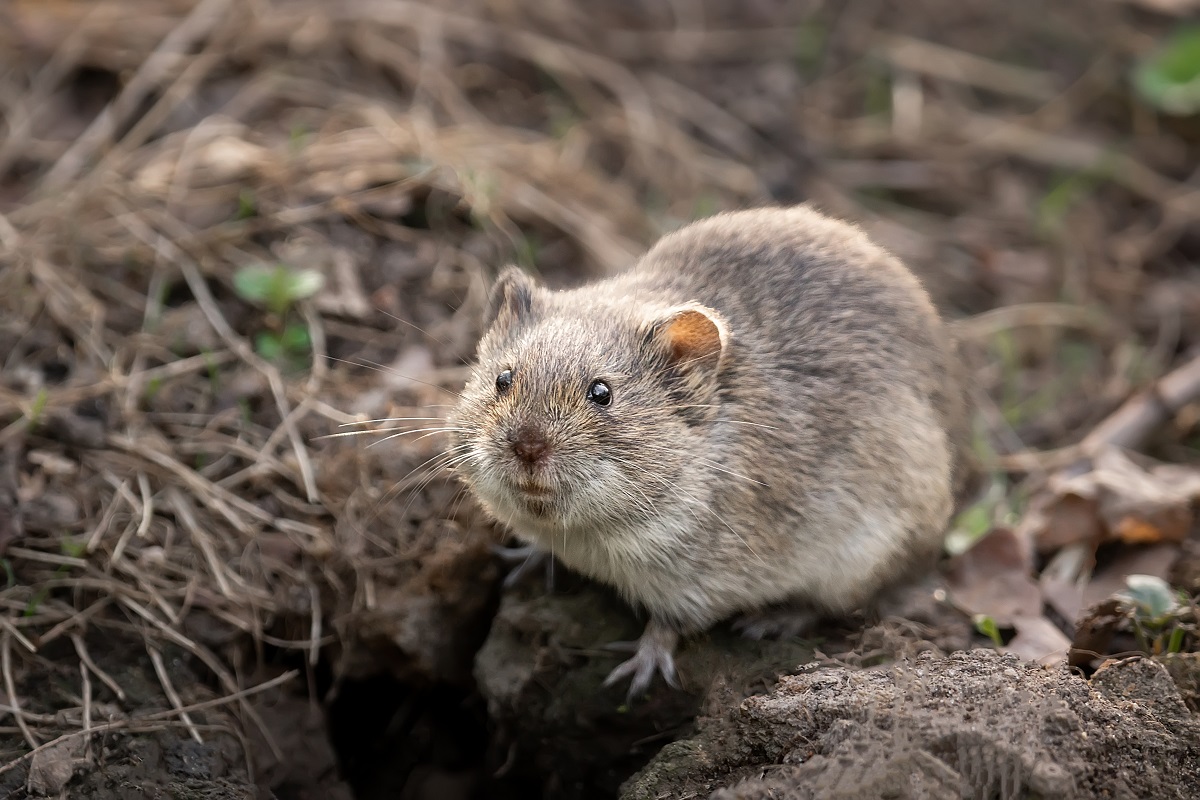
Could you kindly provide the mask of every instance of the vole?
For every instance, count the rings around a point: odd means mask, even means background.
[[[476,363],[449,421],[463,478],[485,509],[521,539],[558,557],[565,565],[613,587],[650,617],[632,658],[611,671],[606,686],[631,676],[630,696],[645,691],[657,671],[677,686],[673,654],[680,638],[740,614],[753,635],[771,632],[771,609],[790,608],[829,616],[853,612],[936,559],[952,512],[956,486],[962,483],[966,410],[952,338],[916,276],[854,226],[802,206],[722,213],[663,236],[629,271],[573,290],[551,291],[515,267],[504,269],[492,290]]]

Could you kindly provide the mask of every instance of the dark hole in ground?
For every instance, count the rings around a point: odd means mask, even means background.
[[[567,787],[547,775],[540,753],[509,749],[487,714],[486,703],[476,690],[450,686],[414,687],[383,676],[370,679],[343,684],[328,710],[329,736],[339,759],[342,777],[351,787],[357,800],[529,800],[568,797],[578,800],[609,800],[617,796],[617,786],[643,765],[655,751],[649,749],[638,757],[624,760],[619,770],[597,770],[594,762],[589,765],[595,774]],[[594,756],[578,753],[578,764],[585,772]]]
[[[511,798],[536,796],[536,787],[507,786],[491,779],[487,763],[490,728],[484,701],[473,689],[444,685],[419,687],[402,683],[389,677],[380,676],[342,684],[328,711],[330,737],[340,762],[344,779],[350,784],[358,800],[391,800],[395,798],[444,798],[452,800],[471,798]]]

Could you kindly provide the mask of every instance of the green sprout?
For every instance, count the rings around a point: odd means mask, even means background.
[[[1002,647],[1004,643],[1000,633],[999,627],[994,618],[990,616],[982,614],[976,614],[973,619],[973,623],[976,630],[990,639],[997,648]]]
[[[1194,625],[1186,623],[1184,618],[1190,614],[1190,608],[1186,602],[1183,593],[1172,589],[1167,582],[1157,576],[1133,574],[1125,577],[1127,589],[1115,595],[1121,602],[1133,625],[1134,634],[1143,652],[1155,655],[1181,652],[1186,634]]]
[[[47,404],[49,395],[45,388],[41,388],[35,398],[27,419],[29,429],[35,429],[40,425],[45,408]]]
[[[259,331],[254,337],[256,352],[266,360],[284,364],[291,372],[304,369],[311,350],[311,339],[307,327],[299,322],[288,319],[295,304],[316,294],[324,285],[324,276],[316,270],[293,270],[284,265],[255,265],[241,268],[234,275],[234,291],[244,300],[266,309],[273,318],[266,321],[266,330]]]
[[[256,198],[253,191],[248,188],[242,188],[239,193],[238,198],[238,209],[235,216],[236,220],[241,221],[258,216],[258,207]]]
[[[243,300],[263,307],[271,313],[283,317],[296,302],[313,296],[323,288],[324,276],[316,270],[293,270],[284,265],[269,266],[263,265],[252,265],[240,269],[234,274],[233,289]]]
[[[1167,114],[1179,116],[1189,116],[1200,112],[1200,26],[1191,26],[1180,30],[1170,37],[1154,52],[1140,62],[1133,70],[1132,81],[1135,91],[1150,105]]]

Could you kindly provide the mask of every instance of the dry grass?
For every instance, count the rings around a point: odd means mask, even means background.
[[[131,0],[104,2],[18,0],[0,12],[0,334],[0,543],[13,575],[0,595],[0,651],[10,713],[31,749],[62,733],[64,718],[26,713],[13,677],[56,639],[74,642],[84,679],[119,697],[122,687],[89,659],[82,634],[97,630],[185,648],[209,668],[230,700],[250,709],[226,648],[191,624],[204,614],[264,647],[298,652],[311,668],[322,651],[376,623],[387,592],[418,579],[442,547],[467,548],[475,518],[458,507],[454,485],[419,468],[439,453],[436,441],[396,441],[367,453],[352,441],[315,439],[357,419],[433,415],[462,378],[487,280],[505,260],[522,259],[558,280],[616,270],[659,232],[709,210],[802,196],[860,222],[926,276],[938,299],[961,315],[990,312],[963,324],[974,346],[982,413],[993,449],[1012,454],[1074,443],[1132,393],[1186,358],[1200,331],[1200,282],[1191,263],[1200,197],[1189,169],[1196,143],[1130,102],[1122,81],[1128,58],[1152,44],[1155,23],[1111,3],[1008,4],[922,0],[898,12],[887,4],[798,2],[688,6],[493,3]],[[236,299],[231,284],[239,267],[279,261],[324,272],[328,288],[298,309],[314,345],[308,370],[293,374],[255,352],[254,334],[282,323]],[[185,726],[190,710],[161,669],[162,690]]]

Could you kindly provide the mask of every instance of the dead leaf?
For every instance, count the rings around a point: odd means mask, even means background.
[[[1084,543],[1096,544],[1104,538],[1105,532],[1094,499],[1071,494],[1044,493],[1035,497],[1017,529],[1019,534],[1034,542],[1038,553],[1050,553],[1075,544]]]
[[[1055,624],[1045,617],[1040,616],[1018,617],[1013,620],[1013,626],[1017,633],[1002,650],[1016,655],[1025,660],[1035,662],[1047,667],[1059,664],[1066,660],[1071,641]]]
[[[1084,595],[1089,574],[1095,564],[1096,542],[1079,542],[1059,550],[1044,567],[1039,578],[1039,585],[1045,602],[1071,626],[1075,625],[1082,610],[1085,606]]]
[[[1109,598],[1101,603],[1088,608],[1079,620],[1068,656],[1069,665],[1078,667],[1088,665],[1095,659],[1107,654],[1109,647],[1119,628],[1128,619],[1119,599]]]
[[[1042,599],[1037,585],[1032,577],[1032,551],[1011,529],[997,528],[983,538],[969,550],[951,560],[947,572],[947,581],[951,603],[967,614],[990,616],[1000,627],[1012,627],[1013,619],[1041,616]]]
[[[1135,574],[1151,575],[1165,580],[1180,554],[1179,548],[1175,544],[1162,543],[1148,547],[1128,548],[1118,553],[1117,557],[1108,562],[1095,573],[1086,587],[1081,599],[1084,607],[1090,607],[1103,601],[1126,588],[1126,577]]]
[[[1151,544],[1161,542],[1179,542],[1186,538],[1194,522],[1193,504],[1200,500],[1200,468],[1175,465],[1142,466],[1117,447],[1107,447],[1098,452],[1087,469],[1051,476],[1044,493],[1035,497],[1017,529],[1019,533],[1035,542],[1040,553],[1049,553],[1075,543],[1096,540],[1119,541],[1131,544]]]
[[[1114,447],[1102,450],[1095,458],[1092,472],[1073,480],[1078,482],[1090,479],[1099,500],[1100,514],[1110,532],[1110,536],[1131,543],[1146,543],[1162,541],[1180,542],[1188,535],[1193,521],[1192,503],[1200,499],[1200,469],[1163,465],[1158,465],[1147,469],[1134,462],[1120,449]]]
[[[59,795],[73,777],[77,769],[86,763],[82,757],[84,753],[85,739],[81,736],[73,736],[58,742],[53,743],[35,753],[30,762],[27,785],[30,792],[37,795]]]

